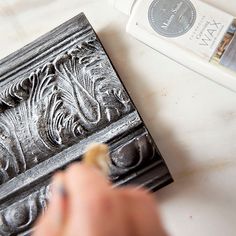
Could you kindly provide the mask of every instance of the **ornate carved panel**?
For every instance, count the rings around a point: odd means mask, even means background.
[[[80,14],[52,31],[13,54],[0,61],[0,235],[27,235],[40,212],[47,208],[47,200],[50,193],[50,177],[57,170],[62,168],[74,161],[80,161],[86,147],[90,142],[104,142],[109,144],[111,152],[110,178],[116,185],[135,184],[155,190],[171,182],[171,177],[163,159],[114,69],[99,40],[84,14]]]

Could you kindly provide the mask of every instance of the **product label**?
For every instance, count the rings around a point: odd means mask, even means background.
[[[154,30],[161,35],[167,37],[177,37],[182,35],[186,33],[191,29],[194,24],[196,20],[196,10],[193,4],[188,0],[157,0],[153,1],[149,9],[149,21]]]
[[[236,36],[235,31],[236,33],[236,29],[235,27],[234,33],[233,37],[229,44],[224,49],[223,54],[222,52],[222,57],[220,59],[220,64],[230,69],[231,69],[236,72]],[[229,36],[229,33],[228,34]]]
[[[150,5],[148,12],[148,20],[153,30],[161,37],[163,37],[172,42],[208,60],[210,60],[213,56],[229,27],[232,24],[234,17],[224,12],[198,0],[154,0]]]

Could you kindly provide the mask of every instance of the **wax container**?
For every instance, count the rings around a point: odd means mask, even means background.
[[[202,75],[231,90],[236,91],[236,17],[199,0],[112,0],[112,5],[130,17],[127,26],[127,32],[136,38],[149,46],[180,64]]]

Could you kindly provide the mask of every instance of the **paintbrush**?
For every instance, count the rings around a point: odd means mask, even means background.
[[[104,144],[97,143],[93,143],[87,147],[87,149],[83,156],[82,161],[82,163],[86,164],[88,166],[94,167],[104,174],[105,177],[108,178],[110,172],[109,171],[109,161],[110,163],[109,149],[108,145]],[[64,197],[68,196],[67,195],[63,185],[59,185],[61,186],[57,186],[56,190]]]
[[[110,160],[109,153],[109,146],[105,144],[95,143],[90,145],[89,145],[84,155],[83,156],[83,160],[82,162],[89,166],[95,167],[96,168],[102,172],[107,178],[109,174],[109,164]]]

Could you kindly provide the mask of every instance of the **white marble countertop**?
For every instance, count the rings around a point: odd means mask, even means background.
[[[84,11],[100,37],[113,62],[158,145],[173,175],[175,182],[157,193],[163,214],[163,220],[171,236],[236,236],[236,230],[236,125],[236,94],[181,66],[141,43],[125,33],[125,27],[128,17],[110,7],[106,0],[0,0],[0,57],[3,57],[21,47],[82,11]],[[236,15],[236,0],[225,1],[215,0],[208,0],[208,2]]]

